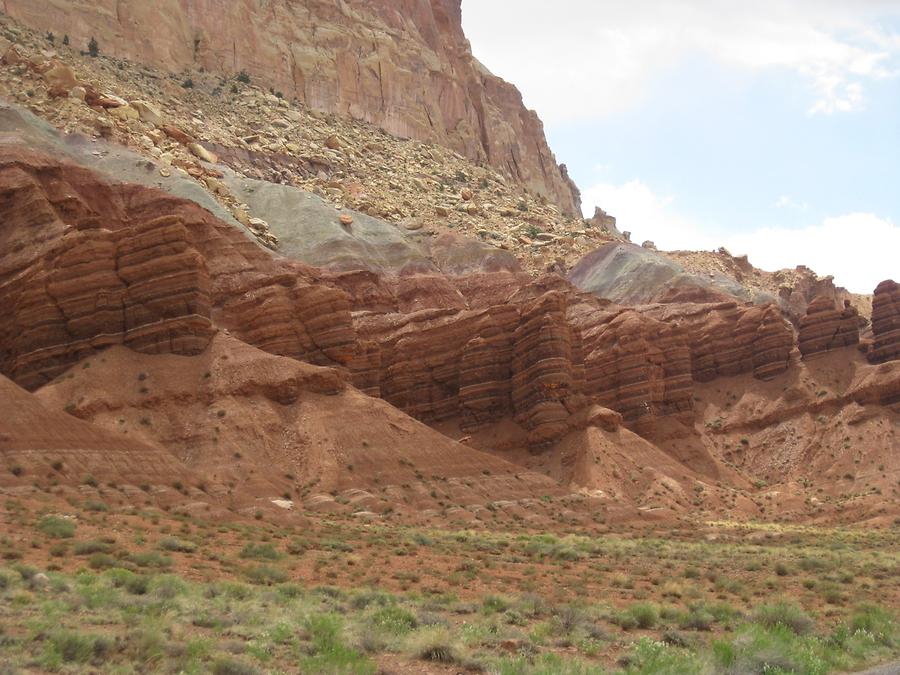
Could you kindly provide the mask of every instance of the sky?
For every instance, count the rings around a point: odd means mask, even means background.
[[[496,74],[519,86],[527,106],[539,112],[552,149],[581,188],[585,215],[591,216],[596,205],[617,217],[619,229],[631,231],[633,241],[651,240],[662,249],[727,249],[734,254],[748,254],[753,265],[772,270],[804,264],[855,292],[870,293],[881,279],[900,279],[900,0],[555,0],[463,0],[463,23],[476,57]]]

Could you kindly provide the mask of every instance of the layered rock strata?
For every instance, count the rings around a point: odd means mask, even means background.
[[[787,370],[794,343],[793,329],[775,305],[756,306],[740,305],[734,302],[721,303],[656,305],[643,308],[644,313],[682,331],[691,356],[691,370],[693,379],[700,382],[708,381],[718,377],[750,373],[759,379],[769,379]]]
[[[880,283],[875,291],[873,300],[872,327],[874,339],[869,358],[873,363],[880,363],[900,358],[900,284],[891,280],[887,280]]]
[[[26,387],[33,388],[54,377],[83,356],[113,344],[123,344],[142,352],[198,353],[205,348],[213,331],[210,316],[210,281],[204,260],[190,244],[183,221],[173,216],[134,221],[121,219],[115,228],[108,227],[114,213],[95,211],[60,175],[56,167],[43,167],[36,170],[6,158],[0,160],[0,179],[5,197],[0,204],[0,222],[5,223],[0,239],[7,254],[0,261],[0,303],[6,310],[0,321],[0,368]]]
[[[843,309],[837,309],[832,298],[821,296],[809,303],[806,316],[799,322],[798,347],[804,358],[820,353],[858,344],[860,320],[858,311],[846,302]]]
[[[427,310],[409,314],[383,314],[357,318],[359,336],[380,355],[376,358],[367,357],[354,378],[358,386],[377,391],[389,402],[417,418],[432,422],[459,416],[464,429],[473,429],[512,415],[529,433],[530,445],[537,447],[557,439],[567,432],[569,416],[583,407],[583,359],[578,331],[566,320],[567,299],[564,294],[549,292],[523,304],[504,303],[480,310]],[[376,386],[370,363],[380,363]]]
[[[642,434],[650,431],[658,419],[669,416],[689,420],[692,409],[691,355],[682,334],[671,326],[631,309],[613,308],[607,310],[583,304],[570,315],[575,325],[581,327],[585,357],[586,392],[596,398],[599,404],[620,412],[626,425]]]
[[[197,354],[206,348],[216,323],[272,351],[322,365],[347,365],[356,351],[347,294],[314,282],[308,267],[279,264],[237,230],[191,203],[136,185],[102,183],[93,173],[20,149],[6,148],[0,154],[0,249],[0,303],[6,310],[0,318],[0,371],[27,388],[36,388],[87,355],[116,343],[147,353]]]
[[[794,345],[793,329],[776,306],[741,305],[735,302],[660,304],[625,308],[581,292],[554,274],[526,284],[518,272],[454,238],[442,239],[430,265],[383,277],[369,270],[339,271],[318,270],[276,256],[195,204],[143,186],[104,183],[91,172],[22,150],[7,148],[0,155],[1,222],[0,301],[9,309],[0,319],[0,370],[21,384],[34,389],[100,348],[121,344],[143,353],[193,354],[204,350],[216,329],[273,354],[333,368],[358,388],[425,422],[457,420],[467,432],[509,418],[523,428],[531,449],[545,448],[585,423],[584,411],[593,403],[617,411],[631,429],[650,434],[665,418],[692,423],[694,383],[746,373],[765,380],[787,370]],[[837,329],[822,342],[822,325],[834,319],[824,301],[816,303],[800,339],[810,350],[853,340],[852,311],[837,314]],[[876,349],[889,349],[896,312],[896,283],[879,286],[875,326]]]

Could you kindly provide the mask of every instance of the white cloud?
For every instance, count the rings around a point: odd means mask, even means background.
[[[746,253],[755,266],[769,270],[794,267],[799,264],[805,264],[821,275],[832,274],[837,284],[859,293],[871,293],[879,282],[889,278],[900,279],[900,226],[871,213],[853,213],[827,218],[823,222],[798,229],[766,227],[747,234],[736,234],[729,237],[724,245],[734,254]]]
[[[644,94],[648,82],[692,52],[747,71],[778,68],[797,73],[809,83],[811,115],[859,110],[865,106],[865,83],[893,76],[900,70],[900,36],[885,29],[884,17],[900,17],[900,2],[878,0],[762,0],[741,3],[718,0],[632,0],[628,2],[598,2],[594,0],[558,0],[550,6],[543,0],[517,0],[513,16],[508,0],[464,0],[464,23],[477,57],[498,74],[518,84],[529,103],[550,123],[592,118],[629,107]]]
[[[640,244],[645,240],[651,240],[660,248],[669,250],[680,249],[711,249],[719,245],[699,226],[690,219],[679,214],[676,210],[673,197],[657,195],[645,184],[637,179],[621,185],[603,183],[597,184],[583,191],[582,200],[586,217],[593,214],[593,205],[599,204],[608,213],[616,217],[618,230],[631,232],[633,241]]]
[[[775,203],[776,208],[796,210],[802,212],[807,212],[809,209],[809,205],[803,201],[798,201],[787,195],[781,195]]]
[[[779,226],[761,227],[748,233],[722,234],[716,229],[679,212],[675,197],[658,195],[649,187],[636,179],[622,185],[601,183],[584,191],[584,204],[601,204],[606,211],[616,217],[619,230],[632,231],[632,240],[639,243],[649,238],[663,250],[712,250],[724,245],[734,255],[747,254],[752,265],[769,271],[806,265],[821,275],[834,275],[837,284],[859,293],[871,293],[879,282],[890,277],[900,281],[900,226],[887,219],[869,213],[855,213],[826,218],[821,222],[798,228]],[[777,204],[792,207],[796,206],[788,196],[782,196]]]

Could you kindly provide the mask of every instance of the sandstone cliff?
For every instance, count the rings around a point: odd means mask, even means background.
[[[2,10],[36,29],[69,35],[73,45],[86,45],[93,35],[104,52],[176,71],[199,68],[233,77],[243,71],[256,80],[317,109],[349,115],[372,122],[394,135],[436,142],[449,147],[471,159],[500,168],[517,181],[548,198],[569,214],[579,214],[579,191],[549,150],[539,118],[526,108],[516,87],[492,75],[474,58],[461,26],[461,0],[403,0],[399,2],[359,0],[307,0],[303,2],[242,0],[224,3],[213,0],[163,0],[159,2],[126,2],[122,0],[4,0]]]
[[[872,326],[874,337],[874,343],[869,357],[872,362],[878,363],[900,358],[900,285],[892,280],[884,280],[875,290],[873,302]]]
[[[806,315],[800,322],[798,344],[801,353],[805,358],[815,354],[859,343],[860,318],[856,309],[847,305],[841,310],[837,309],[832,299],[826,296],[820,296],[809,304]]]

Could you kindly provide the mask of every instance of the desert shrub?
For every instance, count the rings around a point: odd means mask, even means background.
[[[858,608],[851,617],[849,624],[850,630],[854,633],[864,632],[872,636],[874,640],[888,647],[894,646],[900,638],[900,629],[893,614],[883,608],[873,605],[865,605]]]
[[[55,516],[45,516],[38,521],[36,526],[39,531],[51,538],[69,538],[73,537],[76,529],[76,525],[73,521],[63,518]]]
[[[284,570],[265,565],[257,565],[246,570],[245,574],[248,580],[252,583],[260,585],[273,585],[282,583],[288,580],[288,575]]]
[[[91,569],[99,570],[117,567],[120,565],[119,561],[113,556],[107,553],[99,552],[91,555],[88,561],[88,564]]]
[[[49,548],[49,552],[51,556],[56,557],[65,557],[68,553],[68,545],[63,542],[59,542],[54,544]]]
[[[462,659],[460,649],[448,630],[442,627],[431,627],[420,630],[410,636],[407,646],[407,650],[412,657],[419,660],[447,664],[459,663]]]
[[[706,631],[710,630],[716,619],[711,612],[702,607],[692,607],[687,612],[682,614],[678,620],[679,627],[683,629],[692,630]]]
[[[487,595],[482,602],[482,609],[483,613],[488,614],[501,613],[505,611],[509,608],[509,603],[504,599],[498,596],[492,595]]]
[[[694,675],[703,671],[703,665],[698,657],[683,649],[669,645],[664,642],[652,640],[648,638],[642,638],[635,645],[626,659],[628,666],[627,672],[636,674]]]
[[[43,663],[51,668],[55,668],[62,664],[80,664],[87,663],[95,659],[101,659],[111,650],[113,643],[111,639],[104,636],[90,635],[68,630],[59,630],[50,634],[44,645]]]
[[[124,582],[124,587],[127,592],[133,595],[144,595],[148,592],[150,584],[150,580],[147,576],[134,574]]]
[[[130,562],[139,567],[166,568],[172,566],[172,560],[170,557],[163,555],[156,551],[146,551],[129,555],[127,559]]]
[[[628,608],[624,613],[625,617],[624,623],[620,624],[622,628],[631,627],[635,627],[643,629],[651,629],[656,625],[659,619],[659,612],[655,604],[649,603],[636,603]]]
[[[175,537],[165,537],[158,542],[158,548],[171,552],[179,552],[190,553],[196,551],[196,545],[191,542],[182,540]]]
[[[240,557],[245,559],[266,560],[275,560],[282,557],[272,544],[261,544],[247,543],[242,549],[240,553]]]
[[[108,543],[96,540],[91,540],[89,541],[84,541],[76,542],[73,547],[73,552],[77,555],[89,555],[97,553],[109,553],[113,547]]]
[[[167,574],[164,574],[153,577],[150,582],[149,587],[150,591],[157,597],[163,599],[171,599],[186,592],[187,586],[183,580],[176,576]]]
[[[332,614],[309,615],[304,623],[304,628],[310,640],[310,655],[301,659],[299,672],[320,673],[332,673],[369,675],[375,672],[375,665],[357,650],[344,643],[342,636],[343,626],[339,617]]]
[[[814,628],[814,622],[799,606],[787,603],[780,603],[775,605],[768,605],[758,608],[754,616],[754,621],[763,626],[769,628],[777,626],[783,626],[797,635],[806,635]]]
[[[93,36],[88,43],[88,53],[91,57],[96,58],[99,54],[100,51],[99,44]]]
[[[389,606],[378,609],[372,616],[372,624],[380,630],[396,635],[406,634],[416,628],[418,624],[416,617],[410,612],[403,608],[395,606]]]
[[[258,675],[259,671],[252,666],[242,661],[237,660],[231,657],[222,656],[216,659],[213,664],[211,671],[213,675]]]
[[[715,672],[730,675],[781,673],[802,673],[812,675],[830,672],[835,664],[835,660],[839,655],[829,650],[823,641],[811,636],[801,636],[783,623],[779,622],[772,625],[748,624],[741,628],[733,637],[714,642],[712,650],[716,666]]]

